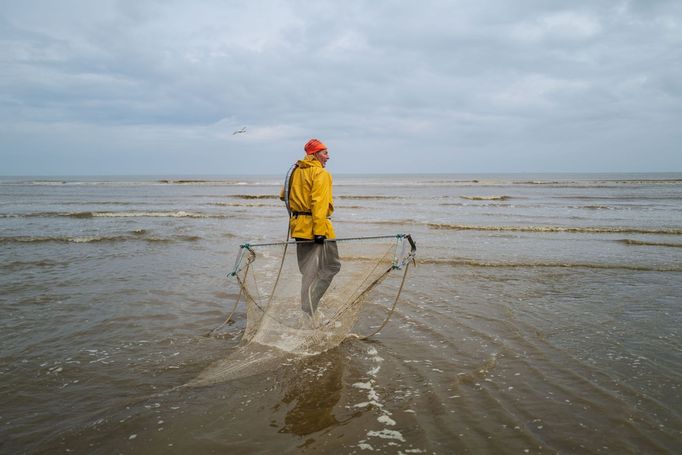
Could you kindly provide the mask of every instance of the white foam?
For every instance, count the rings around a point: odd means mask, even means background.
[[[359,383],[355,383],[351,386],[360,389],[370,390],[372,389],[372,385],[371,382],[367,382],[365,383],[357,382]]]
[[[379,431],[370,431],[366,434],[370,437],[378,437],[382,439],[398,440],[402,442],[406,442],[404,438],[400,432],[393,430],[384,429]]]
[[[392,426],[396,425],[396,422],[387,415],[383,415],[377,418],[377,420],[381,423],[385,424],[386,425]]]
[[[209,215],[184,211],[168,212],[149,212],[141,211],[139,212],[96,212],[92,213],[92,217],[112,217],[116,218],[121,217],[162,217],[185,218],[207,218]]]

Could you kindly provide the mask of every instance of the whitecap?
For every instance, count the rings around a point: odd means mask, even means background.
[[[392,426],[396,425],[396,421],[395,421],[386,415],[383,415],[377,418],[377,420],[381,423],[382,423],[386,425]]]
[[[404,438],[400,432],[393,430],[384,429],[379,431],[369,431],[366,436],[373,437],[378,437],[382,439],[398,440],[402,442],[406,442]]]

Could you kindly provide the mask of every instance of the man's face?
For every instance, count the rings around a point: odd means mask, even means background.
[[[314,155],[316,158],[322,165],[324,168],[326,165],[327,160],[328,162],[329,156],[328,151],[326,149],[315,153]]]

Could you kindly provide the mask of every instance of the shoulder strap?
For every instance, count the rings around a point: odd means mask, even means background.
[[[298,167],[298,161],[292,165],[287,173],[284,184],[284,200],[289,216],[291,216],[290,199],[291,182],[292,182],[294,172]]]

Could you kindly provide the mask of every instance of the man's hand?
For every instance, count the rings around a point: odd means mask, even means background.
[[[314,238],[314,243],[317,244],[323,244],[325,239],[326,239],[326,236],[322,235],[315,235]]]

